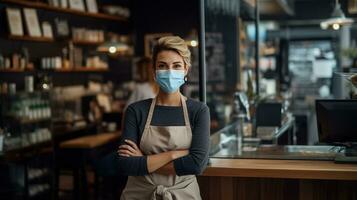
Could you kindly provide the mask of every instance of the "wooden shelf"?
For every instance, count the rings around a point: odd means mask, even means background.
[[[23,36],[19,36],[11,35],[10,34],[9,39],[16,40],[30,41],[37,42],[53,42],[54,40],[53,38],[39,37]]]
[[[24,118],[22,119],[17,117],[11,116],[13,115],[10,115],[6,116],[6,117],[12,120],[20,123],[21,124],[34,124],[43,122],[47,121],[51,121],[53,119],[51,118],[47,118],[31,119]]]
[[[63,68],[62,69],[46,70],[33,70],[15,69],[0,69],[0,73],[23,73],[30,72],[28,73],[37,72],[60,72],[58,73],[64,72],[68,72],[66,73],[73,72],[107,72],[110,70],[108,69],[102,68],[86,67],[82,67],[80,68],[71,68],[67,69]]]
[[[104,41],[100,42],[87,41],[83,40],[74,40],[72,41],[74,45],[99,45],[103,43],[104,43]]]
[[[23,144],[14,147],[10,149],[5,149],[4,154],[4,156],[12,158],[18,158],[24,156],[25,154],[37,149],[40,149],[48,146],[52,146],[52,140],[47,140],[43,141],[40,141],[36,143],[25,145],[21,145]]]
[[[86,67],[79,67],[81,68],[77,68],[61,69],[55,69],[55,72],[106,72],[110,70],[103,68]]]
[[[0,73],[7,73],[9,72],[14,73],[27,72],[31,72],[34,70],[28,70],[17,68],[11,68],[9,69],[0,69]]]
[[[49,121],[52,119],[50,118],[43,118],[39,119],[23,119],[19,120],[21,124],[29,124],[38,123],[42,122]]]
[[[70,9],[57,7],[51,6],[45,3],[20,0],[0,0],[0,2],[7,3],[15,4],[17,5],[29,7],[46,10],[52,11],[65,13],[82,16],[95,18],[100,19],[118,21],[127,21],[127,19],[117,16],[110,15],[102,13],[92,13],[81,11]]]

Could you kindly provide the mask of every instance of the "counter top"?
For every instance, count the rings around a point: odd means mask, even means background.
[[[114,133],[103,133],[81,137],[66,141],[61,143],[60,146],[62,148],[70,148],[85,149],[94,148],[115,140],[119,139],[121,132],[116,132]]]
[[[202,175],[203,176],[239,177],[274,178],[306,179],[314,179],[337,180],[357,180],[357,164],[336,164],[331,161],[322,161],[300,160],[278,160],[256,159],[231,159],[211,158],[210,163]]]

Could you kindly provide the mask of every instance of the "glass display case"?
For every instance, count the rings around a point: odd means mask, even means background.
[[[14,95],[2,95],[0,100],[1,104],[1,119],[0,126],[4,133],[4,151],[6,151],[33,145],[51,140],[51,110],[49,93],[36,92],[34,93],[18,93]]]
[[[5,199],[17,196],[21,199],[50,199],[52,195],[53,175],[52,135],[52,125],[51,118],[52,116],[50,94],[47,92],[18,92],[10,94],[1,94],[0,103],[0,133],[2,136],[3,147],[0,156],[0,166],[2,170],[0,171],[1,181],[5,185],[0,187],[0,196]]]
[[[227,126],[211,135],[210,154],[210,158],[234,158],[257,159],[302,160],[334,160],[336,155],[344,149],[343,147],[335,146],[318,145],[314,146],[298,145],[276,145],[283,141],[286,136],[289,136],[289,129],[293,128],[293,119],[290,119],[284,123],[272,136],[272,144],[261,144],[262,139],[244,137],[240,139],[239,137],[239,130],[241,130],[238,123],[234,123],[227,125]]]

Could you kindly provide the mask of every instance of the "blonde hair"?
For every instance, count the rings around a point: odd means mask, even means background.
[[[153,59],[154,68],[157,58],[158,54],[162,51],[169,50],[174,51],[180,55],[183,59],[184,62],[187,67],[191,67],[191,53],[186,43],[183,39],[178,36],[164,36],[166,37],[161,37],[158,41],[158,43],[154,46],[153,50],[153,54],[152,61]]]

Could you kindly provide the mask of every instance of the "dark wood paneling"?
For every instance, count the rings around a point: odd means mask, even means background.
[[[356,189],[357,181],[317,180],[293,179],[256,178],[223,177],[198,177],[198,180],[200,187],[202,199],[209,200],[233,200],[237,199],[242,200],[287,200],[285,199],[294,200],[353,200],[357,199],[357,193]]]

